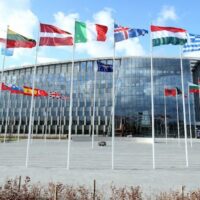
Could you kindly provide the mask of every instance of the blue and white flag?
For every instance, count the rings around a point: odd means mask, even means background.
[[[13,56],[14,50],[15,49],[12,49],[8,48],[10,49],[2,47],[1,50],[1,54],[7,56]]]
[[[109,64],[105,64],[99,61],[97,61],[98,70],[96,71],[103,72],[113,72],[113,65]]]
[[[183,47],[183,53],[189,52],[200,51],[200,35],[192,34],[188,34],[188,41]]]
[[[148,31],[144,29],[135,29],[121,26],[117,24],[114,24],[114,38],[115,42],[119,42],[127,39],[136,37],[141,36],[145,36],[143,35],[148,34]]]

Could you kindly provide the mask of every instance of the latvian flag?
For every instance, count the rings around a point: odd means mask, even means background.
[[[186,30],[180,28],[170,27],[166,27],[156,26],[152,25],[151,27],[152,39],[152,46],[169,45],[167,44],[178,45],[184,45],[187,41],[187,37]]]
[[[73,45],[73,38],[69,32],[62,30],[52,25],[44,24],[40,24],[40,39],[39,46],[68,46]]]
[[[49,92],[49,97],[54,98],[60,99],[62,96],[59,92],[56,92],[52,91],[54,92]]]

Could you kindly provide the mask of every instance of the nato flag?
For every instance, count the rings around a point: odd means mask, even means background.
[[[98,70],[96,71],[103,72],[113,72],[113,65],[109,64],[105,64],[99,61],[97,61]]]

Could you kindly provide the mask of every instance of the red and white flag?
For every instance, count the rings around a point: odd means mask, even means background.
[[[52,25],[44,24],[40,24],[40,39],[39,46],[68,46],[73,45],[73,38],[71,34],[71,33],[68,32],[60,29],[59,28]]]
[[[52,91],[54,92],[49,92],[49,97],[54,98],[60,99],[62,96],[59,92],[56,92]]]

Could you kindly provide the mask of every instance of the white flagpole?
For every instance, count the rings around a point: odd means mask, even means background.
[[[4,52],[2,65],[1,76],[1,81],[0,79],[1,86],[2,88],[2,83],[4,75],[4,71],[6,58],[6,53],[7,52]],[[6,35],[6,39],[7,39],[7,36],[9,26],[7,26]],[[5,51],[7,50],[7,40],[6,41]],[[1,93],[2,89],[1,87],[0,94],[0,99],[1,97]]]
[[[74,64],[75,48],[75,41],[74,39],[73,47],[72,60],[71,75],[71,79],[70,83],[71,81],[70,88],[70,102],[69,117],[69,121],[68,136],[68,145],[67,160],[67,170],[69,170],[70,164],[70,152],[71,140],[72,124],[72,114],[73,98],[73,84],[74,68]],[[74,35],[75,37],[75,32]]]
[[[95,108],[96,104],[95,106],[96,96],[96,82],[97,70],[95,66],[95,63],[94,66],[94,88],[93,103],[93,111],[92,126],[92,150],[94,147],[94,138],[95,124]]]
[[[46,108],[47,106],[46,111],[45,125],[46,126],[45,129],[45,138],[44,136],[45,140],[46,143],[46,140],[47,134],[48,120],[49,106],[49,97],[48,95],[47,99],[46,103],[47,101],[47,105]]]
[[[168,141],[167,142],[168,139],[168,135],[167,124],[167,120],[166,111],[167,113],[166,108],[166,100],[165,91],[166,87],[164,85],[164,106],[165,120],[165,135],[166,145]]]
[[[2,83],[4,74],[5,60],[6,57],[4,53],[3,58],[2,66],[1,75],[1,79],[0,84],[1,82],[0,96],[1,98],[2,88]]]
[[[176,103],[177,117],[177,123],[178,137],[178,143],[180,146],[180,131],[179,118],[179,112],[178,99],[178,93],[176,88]]]
[[[187,138],[187,133],[186,118],[185,102],[185,96],[184,85],[183,70],[182,52],[182,48],[180,51],[180,59],[181,75],[181,79],[182,91],[182,95],[183,109],[183,113],[184,125],[184,129],[185,145],[185,155],[186,167],[188,167],[189,166],[188,161],[188,153]]]
[[[9,114],[10,104],[11,106],[10,92],[8,94],[8,102],[6,114],[6,122],[5,127],[4,140],[4,144],[6,141],[7,132],[8,126],[8,122]]]
[[[35,80],[37,65],[38,51],[39,47],[39,37],[40,29],[38,32],[38,39],[36,45],[35,61],[35,64],[33,70],[32,88],[31,104],[30,110],[29,123],[28,137],[27,142],[26,157],[25,165],[27,169],[28,168],[29,156],[30,145],[31,135],[32,122],[32,118],[34,99],[35,82]]]
[[[112,95],[112,171],[114,168],[114,149],[115,145],[114,147],[115,137],[115,42],[114,40],[113,55],[113,73],[112,71],[113,75],[112,73],[113,77],[112,75],[113,82]]]
[[[153,52],[152,37],[152,32],[150,35],[150,41],[151,57],[151,106],[152,122],[152,157],[153,165],[153,169],[155,169],[155,134],[154,119],[154,87],[153,72]]]
[[[192,134],[191,121],[191,117],[190,104],[190,98],[189,87],[189,83],[188,86],[188,111],[189,119],[189,123],[190,137],[190,144],[192,148]]]
[[[59,141],[61,141],[61,112],[62,104],[62,100],[60,97],[59,102],[59,116],[60,114],[59,119],[59,129],[58,127],[59,135]]]
[[[31,142],[33,142],[33,136],[34,126],[35,112],[35,106],[36,100],[34,96],[33,103],[33,108],[32,121],[31,134]],[[35,89],[34,87],[33,91]]]
[[[21,96],[20,109],[19,123],[18,126],[18,141],[19,143],[20,129],[22,116],[22,112],[23,98],[23,93]]]
[[[194,109],[195,104],[194,106],[195,102],[193,102],[192,111],[193,109],[193,114],[194,126],[195,134],[195,138],[197,138],[196,129],[196,118],[195,113],[196,115],[195,111],[195,107]],[[193,96],[193,101],[194,99],[194,94]]]

